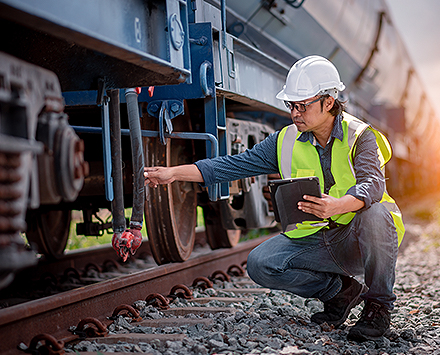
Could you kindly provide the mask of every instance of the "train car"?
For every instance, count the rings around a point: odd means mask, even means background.
[[[299,58],[312,54],[324,55],[336,65],[347,88],[343,93],[348,111],[379,129],[390,138],[395,155],[387,170],[389,191],[394,196],[422,193],[439,186],[438,167],[422,158],[428,153],[437,161],[439,123],[405,48],[392,22],[385,0],[363,1],[313,0],[249,0],[243,1],[209,0],[160,0],[64,1],[0,0],[0,24],[2,31],[0,46],[0,122],[2,169],[10,173],[2,180],[2,189],[17,193],[2,195],[1,262],[1,272],[6,284],[15,270],[36,263],[32,252],[21,250],[17,239],[21,231],[40,253],[53,258],[62,257],[69,237],[72,210],[82,211],[84,220],[76,229],[78,234],[97,235],[107,229],[115,233],[114,246],[124,258],[136,250],[135,242],[144,219],[153,256],[158,264],[187,261],[194,246],[197,206],[203,207],[207,240],[212,249],[235,246],[243,230],[274,227],[274,217],[265,193],[269,176],[260,176],[204,188],[192,183],[178,182],[155,189],[143,188],[143,166],[170,166],[227,154],[237,154],[253,146],[289,122],[289,112],[274,95],[281,89],[290,66]],[[112,221],[96,221],[96,212],[103,207],[112,211]],[[123,211],[132,206],[131,220],[127,223]],[[2,255],[18,255],[9,262]]]
[[[62,257],[69,235],[72,208],[88,211],[104,204],[98,198],[79,197],[79,192],[99,183],[93,180],[95,166],[83,158],[97,148],[101,165],[100,172],[104,176],[103,163],[108,174],[111,164],[110,141],[107,132],[97,139],[105,145],[86,145],[73,128],[65,109],[64,91],[100,90],[101,96],[95,96],[94,109],[100,118],[102,112],[108,113],[107,89],[128,88],[146,85],[161,85],[176,84],[189,80],[191,76],[186,2],[177,0],[157,1],[84,1],[72,2],[11,0],[0,2],[0,93],[1,175],[0,272],[1,286],[8,284],[16,270],[35,264],[38,260],[35,251],[25,250],[20,233],[25,233],[28,240],[38,252],[49,257]],[[105,207],[111,208],[112,186],[107,186]],[[175,36],[170,37],[167,26],[177,29]],[[87,225],[86,233],[95,234],[96,230]],[[107,123],[109,116],[103,115],[103,124]],[[140,138],[140,128],[133,130]],[[84,184],[85,176],[92,177]]]

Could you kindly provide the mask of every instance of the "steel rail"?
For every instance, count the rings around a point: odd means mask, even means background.
[[[238,265],[245,261],[249,252],[270,236],[266,236],[240,243],[236,247],[229,249],[219,249],[183,262],[158,266],[150,270],[140,271],[130,275],[109,280],[33,301],[0,310],[0,333],[2,337],[0,344],[0,353],[8,355],[24,353],[16,348],[21,343],[28,345],[34,336],[44,333],[49,334],[59,340],[70,341],[76,337],[69,332],[69,327],[75,326],[84,318],[93,317],[103,322],[111,315],[113,310],[122,304],[131,304],[137,300],[144,300],[149,294],[154,293],[168,294],[173,286],[177,284],[191,285],[195,278],[202,276],[209,277],[214,271],[221,270],[225,271],[230,265]]]

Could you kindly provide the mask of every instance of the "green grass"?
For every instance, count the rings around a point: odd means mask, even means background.
[[[251,229],[246,231],[241,235],[240,242],[256,239],[263,236],[269,235],[273,232],[269,229],[267,228],[263,228],[261,229]]]
[[[198,206],[197,209],[197,221],[196,223],[197,227],[204,227],[205,225],[203,214],[203,210],[202,207]]]

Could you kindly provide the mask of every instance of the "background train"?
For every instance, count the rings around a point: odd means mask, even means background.
[[[155,189],[144,188],[141,174],[143,166],[170,165],[193,162],[206,157],[239,153],[261,141],[270,133],[289,123],[289,112],[274,96],[282,88],[288,69],[298,58],[312,54],[324,55],[336,65],[347,88],[343,94],[349,112],[371,124],[389,136],[395,156],[387,166],[388,190],[393,197],[414,196],[439,188],[439,142],[440,125],[402,42],[391,20],[385,0],[255,0],[237,1],[213,0],[132,0],[64,1],[0,0],[0,247],[0,275],[3,284],[7,284],[16,270],[36,263],[35,253],[23,248],[20,233],[24,233],[41,254],[54,258],[62,257],[69,235],[72,210],[82,210],[85,221],[77,227],[78,234],[97,235],[106,228],[119,233],[142,222],[144,216],[152,253],[158,264],[183,261],[190,256],[194,244],[197,206],[203,207],[208,242],[212,248],[231,247],[238,242],[242,230],[274,226],[273,213],[264,194],[269,176],[260,176],[204,189],[195,184],[178,182]],[[112,210],[113,220],[98,222],[92,218],[101,207]],[[125,221],[125,207],[133,207],[130,225]]]

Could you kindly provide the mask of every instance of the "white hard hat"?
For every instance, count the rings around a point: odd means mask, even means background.
[[[296,102],[304,100],[315,96],[319,94],[324,95],[328,94],[332,96],[336,99],[338,96],[338,92],[345,89],[345,85],[340,81],[340,77],[336,68],[330,61],[323,57],[314,55],[299,59],[290,69],[286,79],[286,82],[282,89],[276,96],[277,99]]]

